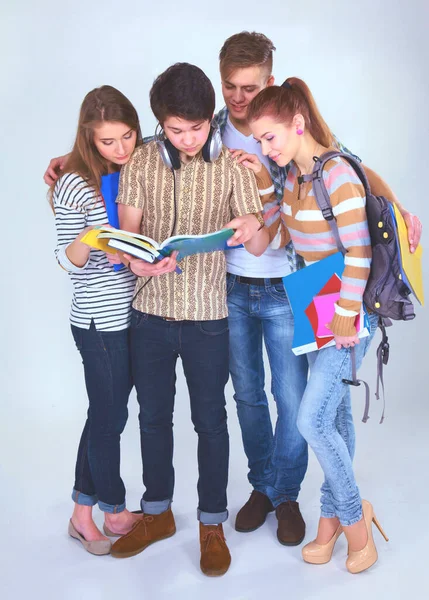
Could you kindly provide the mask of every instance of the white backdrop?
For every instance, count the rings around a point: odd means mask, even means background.
[[[429,11],[427,0],[362,0],[358,3],[337,0],[296,2],[284,1],[234,3],[172,2],[77,0],[68,3],[49,0],[2,0],[0,14],[2,158],[2,321],[2,416],[0,426],[1,550],[6,598],[24,598],[29,591],[36,598],[111,598],[123,591],[131,598],[257,598],[269,592],[284,592],[288,579],[294,582],[293,598],[362,594],[365,576],[355,579],[345,573],[343,561],[315,572],[300,562],[299,549],[283,549],[275,540],[275,520],[248,538],[231,530],[236,511],[248,497],[247,472],[230,384],[227,389],[231,440],[230,505],[231,517],[226,529],[233,556],[233,567],[225,578],[214,582],[199,575],[196,519],[196,438],[190,422],[187,393],[183,375],[178,379],[175,424],[177,486],[174,507],[180,534],[131,561],[93,560],[65,536],[71,505],[74,459],[87,405],[79,356],[67,325],[72,284],[54,260],[55,230],[42,177],[50,158],[69,151],[73,141],[80,104],[86,92],[97,86],[110,83],[128,96],[139,112],[144,135],[152,134],[155,124],[147,97],[154,78],[172,62],[185,61],[199,65],[215,83],[218,109],[223,107],[217,56],[224,39],[240,30],[261,31],[275,42],[274,73],[279,83],[291,75],[303,78],[309,85],[326,120],[338,137],[390,183],[403,203],[424,222],[423,246],[428,238],[427,182]],[[396,535],[372,576],[372,591],[398,598],[413,587],[418,599],[423,560],[413,546],[417,538],[425,548],[428,508],[427,468],[429,449],[426,433],[429,414],[426,351],[428,312],[418,308],[415,322],[396,324],[391,333],[391,361],[386,370],[387,416],[384,426],[377,426],[381,408],[373,402],[371,419],[365,427],[360,422],[363,390],[356,390],[357,446],[356,468],[363,495],[371,499]],[[136,402],[132,394],[129,422],[123,438],[123,475],[128,488],[129,508],[136,508],[142,490]],[[320,470],[313,457],[300,499],[311,539],[316,527]],[[376,342],[361,372],[374,385]],[[406,561],[414,565],[403,572],[401,565]],[[423,266],[428,280],[428,260]]]

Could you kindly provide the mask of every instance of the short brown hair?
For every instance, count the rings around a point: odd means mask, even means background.
[[[273,51],[276,49],[271,40],[261,33],[244,31],[228,38],[223,45],[219,53],[220,67],[221,74],[227,76],[234,70],[240,68],[246,68],[254,66],[260,66],[265,68],[271,76],[273,60]]]

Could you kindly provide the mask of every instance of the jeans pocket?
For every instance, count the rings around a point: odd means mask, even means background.
[[[149,314],[132,309],[131,312],[131,318],[130,327],[136,329],[142,326],[148,319]]]
[[[280,302],[287,303],[288,299],[283,283],[279,283],[272,285],[267,288],[268,293],[273,299],[278,301]]]
[[[214,336],[223,334],[229,331],[227,318],[215,320],[205,321],[199,321],[195,323],[197,327],[204,335]]]
[[[235,275],[227,275],[226,284],[226,292],[227,296],[229,295],[233,288],[235,284],[236,279]]]

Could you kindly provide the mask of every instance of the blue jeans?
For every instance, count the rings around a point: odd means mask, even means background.
[[[143,468],[143,482],[146,489],[141,502],[142,510],[148,514],[159,514],[168,509],[173,499],[174,483],[173,452],[173,417],[177,358],[181,357],[190,397],[191,416],[198,439],[198,519],[205,524],[219,524],[228,518],[226,492],[228,476],[229,444],[224,389],[228,379],[228,326],[227,319],[207,321],[169,321],[162,318],[133,310],[131,318],[131,343],[132,369],[140,410],[139,414]]]
[[[98,502],[100,509],[105,512],[116,513],[125,510],[125,487],[120,476],[120,436],[124,429],[128,416],[127,404],[132,385],[129,349],[129,329],[111,332],[97,331],[93,320],[89,330],[71,326],[73,336],[83,362],[86,386],[89,402],[87,418],[79,445],[75,474],[75,481],[72,498],[78,504],[92,506]]]
[[[306,356],[295,356],[291,349],[292,345],[294,322],[289,302],[282,283],[271,285],[268,279],[265,286],[251,285],[239,283],[235,275],[227,274],[227,284],[230,339],[230,368],[245,452],[248,459],[249,472],[247,477],[253,488],[267,495],[275,507],[287,500],[296,500],[307,468],[308,460],[307,444],[297,428],[296,423],[300,404],[307,382],[308,365]],[[264,386],[263,339],[267,351],[272,377],[271,389],[277,408],[277,420],[274,433]]]
[[[352,416],[350,386],[342,382],[343,379],[351,379],[351,350],[343,348],[338,351],[335,346],[307,354],[310,365],[310,376],[301,405],[298,418],[298,428],[313,450],[323,470],[325,477],[321,490],[321,516],[329,518],[338,517],[342,525],[348,526],[358,522],[362,517],[361,499],[354,475],[352,464],[355,446],[355,434]],[[356,368],[359,368],[371,342],[377,328],[378,316],[370,314],[371,333],[369,337],[364,338],[355,346]]]

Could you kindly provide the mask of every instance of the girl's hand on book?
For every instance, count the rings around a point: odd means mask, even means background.
[[[110,265],[113,265],[122,264],[122,262],[118,254],[117,253],[113,254],[109,253],[106,253],[106,257]]]
[[[418,217],[408,212],[402,214],[407,227],[409,244],[411,253],[414,253],[416,248],[419,244],[422,232],[422,223]]]
[[[170,257],[167,257],[153,264],[147,262],[143,260],[124,253],[124,257],[129,260],[129,269],[135,274],[140,277],[152,277],[175,271],[177,264],[177,258],[178,252],[174,251]]]
[[[244,244],[252,238],[258,231],[262,227],[257,217],[253,214],[249,214],[244,216],[236,217],[223,227],[226,228],[234,229],[235,231],[232,237],[227,242],[227,246],[234,246]]]
[[[236,158],[238,163],[240,163],[251,170],[256,174],[260,172],[262,168],[262,164],[257,155],[253,154],[247,153],[243,150],[229,149],[232,154],[233,158]]]

